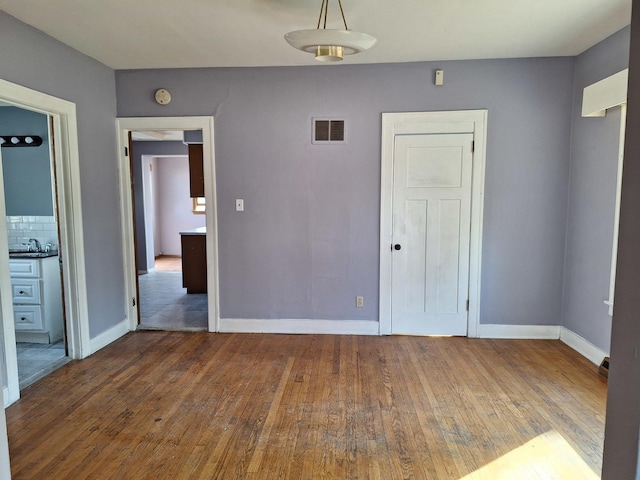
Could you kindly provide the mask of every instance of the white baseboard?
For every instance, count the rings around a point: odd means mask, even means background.
[[[14,402],[12,402],[10,401],[9,396],[9,392],[8,387],[3,387],[3,398],[4,408],[6,408]]]
[[[289,334],[325,334],[348,335],[379,335],[379,323],[375,321],[359,320],[321,320],[299,319],[244,319],[220,318],[219,331],[223,333],[266,333]],[[598,366],[602,360],[608,353],[595,346],[580,336],[564,327],[555,326],[480,324],[478,330],[478,338],[513,339],[559,339]],[[113,327],[90,340],[90,349],[93,354],[129,332],[128,323],[126,319]],[[4,397],[6,402],[8,393],[5,388]]]
[[[564,343],[598,366],[603,358],[608,354],[572,331],[560,326],[506,325],[488,324],[479,324],[479,338],[514,339],[559,339]]]
[[[484,338],[507,339],[560,339],[560,326],[517,325],[481,324],[480,324],[478,330],[478,338]]]
[[[90,339],[90,354],[94,353],[118,339],[129,332],[128,321],[125,319],[118,324],[95,337]]]
[[[579,335],[564,327],[561,327],[560,336],[560,340],[567,345],[582,355],[593,363],[599,365],[604,358],[610,354],[600,349]]]
[[[268,333],[291,334],[325,334],[348,335],[379,335],[379,324],[377,321],[357,320],[320,320],[298,319],[236,319],[222,318],[219,324],[219,331],[225,333]]]
[[[11,397],[9,393],[9,388],[7,387],[3,387],[2,394],[3,394],[3,398],[4,408],[6,408],[14,403],[20,399],[20,393],[21,392],[17,391],[14,397]]]

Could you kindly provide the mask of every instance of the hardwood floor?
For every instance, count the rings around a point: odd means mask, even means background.
[[[70,363],[25,390],[21,400],[6,410],[13,479],[449,479],[586,479],[599,477],[603,442],[606,382],[595,366],[558,341],[488,340],[457,338],[268,335],[165,332],[136,332],[128,335],[85,360]]]
[[[162,255],[155,258],[154,267],[157,271],[182,272],[182,260],[181,256],[169,255]]]

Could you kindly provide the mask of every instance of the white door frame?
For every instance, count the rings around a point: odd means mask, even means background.
[[[149,130],[202,130],[203,138],[203,152],[205,188],[207,239],[206,246],[207,260],[208,306],[208,331],[218,332],[220,319],[219,310],[218,252],[217,215],[214,146],[214,118],[205,116],[194,116],[192,117],[157,117],[117,118],[116,122],[119,164],[122,231],[124,260],[125,310],[128,319],[129,330],[134,331],[138,326],[138,312],[132,301],[136,296],[136,276],[133,212],[133,201],[131,193],[131,173],[129,156],[124,153],[128,148],[129,132]]]
[[[481,263],[486,150],[488,110],[461,111],[386,113],[382,113],[381,178],[380,258],[379,284],[380,288],[379,319],[380,335],[388,335],[392,333],[392,260],[393,224],[392,220],[394,147],[395,135],[451,133],[474,133],[474,141],[470,250],[468,337],[477,337],[480,311]]]
[[[82,214],[76,110],[75,103],[64,100],[0,79],[0,101],[51,116],[53,120],[55,161],[57,180],[58,208],[57,214],[60,233],[60,242],[63,248],[61,259],[64,281],[64,299],[66,312],[67,344],[70,357],[74,359],[84,358],[91,354],[90,345]],[[8,389],[4,393],[5,406],[15,402],[19,397],[19,386],[17,368],[17,358],[10,289],[10,279],[7,256],[0,269],[0,305],[3,319],[2,324],[5,345]],[[4,200],[3,194],[0,203],[0,255],[8,255],[8,244]]]
[[[8,300],[12,298],[12,292],[8,262],[8,254],[9,248],[7,232],[5,196],[4,188],[2,164],[2,155],[0,151],[0,254],[3,260],[2,264],[7,266],[0,269],[0,319],[2,319],[2,337],[4,341],[4,349],[5,355],[2,361],[6,367],[7,387],[2,382],[4,403],[5,407],[12,403],[19,398],[19,381],[17,361],[17,352],[15,334],[15,326],[13,322],[13,307],[12,302]],[[5,375],[0,369],[0,378]]]

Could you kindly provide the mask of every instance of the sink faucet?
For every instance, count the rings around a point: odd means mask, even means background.
[[[30,238],[28,242],[28,251],[40,252],[41,250],[41,246],[40,242],[36,239],[34,238]]]

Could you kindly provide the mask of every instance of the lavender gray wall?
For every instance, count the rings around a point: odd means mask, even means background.
[[[81,186],[83,209],[84,238],[86,247],[86,266],[90,335],[94,337],[125,319],[124,304],[122,245],[119,212],[119,193],[115,141],[115,119],[116,108],[114,74],[113,70],[78,52],[0,11],[0,78],[73,102],[77,105]]]
[[[628,105],[621,210],[614,314],[611,343],[611,365],[609,379],[602,476],[603,480],[639,479],[638,467],[638,439],[640,427],[640,331],[638,319],[640,308],[640,297],[638,290],[640,279],[640,225],[637,218],[640,207],[640,137],[636,132],[640,131],[640,1],[634,0],[632,12]]]
[[[6,212],[7,216],[53,216],[53,201],[49,139],[49,122],[47,116],[36,112],[12,107],[0,107],[0,135],[33,135],[42,137],[42,145],[35,147],[22,147],[18,148],[4,147],[2,151],[3,179],[5,192]]]
[[[188,155],[188,148],[184,143],[177,141],[133,141],[131,156],[133,164],[134,188],[134,195],[136,242],[137,250],[136,252],[139,272],[148,270],[148,264],[146,248],[145,217],[143,192],[142,169],[142,155],[158,156],[167,155]]]
[[[181,240],[179,232],[205,226],[206,222],[204,214],[194,214],[192,210],[193,206],[189,185],[189,161],[187,156],[182,157],[170,157],[156,158],[157,174],[156,190],[158,197],[158,207],[156,214],[160,229],[160,249],[164,255],[181,255]]]
[[[116,72],[118,116],[214,115],[215,119],[216,158],[218,181],[221,316],[231,318],[378,319],[378,284],[381,112],[475,109],[489,108],[489,115],[482,282],[482,323],[558,325],[561,319],[562,289],[572,94],[573,58],[537,59],[346,66],[272,68],[152,70]],[[310,142],[312,116],[347,117],[348,138],[345,146],[313,146]],[[158,106],[153,100],[153,91],[160,87],[169,88],[174,98],[169,106]],[[445,68],[446,86],[433,87],[434,69]],[[234,212],[234,198],[245,198],[245,213]],[[355,309],[355,295],[365,295],[365,309]]]
[[[628,67],[630,29],[625,28],[577,57],[575,67],[571,165],[564,289],[563,326],[576,333],[607,353],[610,346],[611,318],[603,301],[608,299],[618,156],[621,108],[610,110],[605,118],[582,118],[581,113],[583,88]]]

